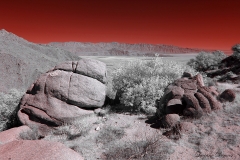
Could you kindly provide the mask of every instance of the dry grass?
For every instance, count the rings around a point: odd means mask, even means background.
[[[97,143],[101,143],[105,145],[112,142],[113,141],[118,140],[122,138],[124,136],[125,132],[123,128],[118,128],[109,126],[105,126],[105,127],[101,129],[97,138]]]
[[[40,136],[38,132],[38,128],[34,127],[31,128],[33,129],[23,132],[20,133],[19,138],[23,140],[36,140],[40,138]]]
[[[124,159],[130,160],[134,159],[141,160],[156,160],[165,159],[169,156],[168,155],[173,153],[174,151],[172,147],[172,143],[163,140],[161,134],[158,133],[153,136],[147,136],[146,134],[142,136],[142,140],[126,141],[128,142],[121,143],[114,146],[110,148],[104,153],[103,152],[104,158],[102,159],[111,160],[116,160],[114,159],[122,160],[126,160]]]

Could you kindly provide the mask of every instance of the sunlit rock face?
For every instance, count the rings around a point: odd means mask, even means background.
[[[66,122],[67,119],[72,119],[83,116],[81,115],[92,113],[94,108],[101,108],[104,103],[106,95],[106,65],[100,61],[88,59],[82,59],[78,61],[71,61],[60,64],[56,66],[51,70],[46,73],[41,75],[37,81],[31,85],[31,86],[23,97],[20,104],[20,109],[18,113],[18,116],[21,122],[26,125],[35,125],[39,126],[43,125],[52,126],[57,126],[61,125]]]

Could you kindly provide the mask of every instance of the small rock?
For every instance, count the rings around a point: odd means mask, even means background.
[[[96,131],[99,131],[100,129],[99,125],[98,127],[95,128]]]
[[[233,102],[236,96],[235,92],[231,89],[226,89],[225,91],[221,93],[220,98],[221,99],[224,101],[226,101]]]

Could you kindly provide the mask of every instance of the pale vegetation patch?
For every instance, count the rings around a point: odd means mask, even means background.
[[[133,111],[140,112],[138,111],[149,112],[154,112],[153,109],[155,109],[155,100],[163,96],[165,87],[176,79],[181,77],[184,71],[190,72],[194,74],[196,73],[191,67],[172,61],[164,60],[160,57],[156,57],[151,60],[147,61],[141,60],[135,60],[128,63],[113,72],[113,77],[112,81],[114,90],[117,91],[117,96],[121,97],[120,98],[120,102],[126,106],[130,107]]]
[[[205,52],[201,52],[194,58],[196,59],[190,59],[190,61],[186,64],[192,67],[196,70],[200,72],[203,72],[210,69],[216,69],[218,65],[226,56],[222,51],[215,51],[211,53]]]
[[[1,93],[0,91],[0,132],[7,129],[11,128],[17,125],[18,125],[18,121],[17,116],[18,106],[21,99],[24,93],[25,92],[20,91],[16,89],[12,89],[7,93]]]

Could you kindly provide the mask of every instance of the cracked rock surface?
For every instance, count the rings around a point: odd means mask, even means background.
[[[53,126],[53,127],[61,125],[66,122],[67,119],[70,119],[80,117],[85,114],[93,112],[93,109],[102,107],[104,103],[106,95],[106,65],[100,61],[89,59],[82,59],[78,61],[71,61],[60,64],[56,66],[51,70],[46,73],[41,75],[29,88],[26,93],[23,97],[20,104],[20,109],[18,113],[18,116],[21,122],[22,123],[29,126],[32,125],[43,126],[41,125]]]

